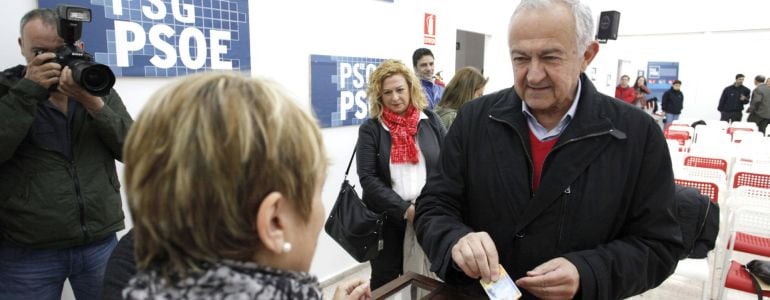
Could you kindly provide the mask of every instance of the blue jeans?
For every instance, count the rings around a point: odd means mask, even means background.
[[[0,299],[8,300],[23,299],[60,300],[64,281],[68,278],[72,287],[75,297],[79,300],[84,299],[101,299],[101,294],[103,277],[107,262],[117,242],[116,236],[114,234],[105,239],[80,246],[62,249],[30,249],[6,245],[0,245]]]
[[[665,123],[666,125],[670,124],[674,121],[679,119],[679,114],[674,114],[666,113],[666,119]]]

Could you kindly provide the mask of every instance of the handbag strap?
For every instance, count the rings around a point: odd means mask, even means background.
[[[349,171],[356,153],[356,149],[354,146],[354,150],[352,154],[346,169],[344,177],[344,180],[347,180],[347,177],[349,173]]]
[[[744,267],[748,272],[750,277],[752,281],[752,284],[755,290],[756,295],[757,293],[758,300],[762,300],[763,298],[763,291],[760,285],[757,280],[758,280],[752,272],[748,267],[749,266],[744,266]]]

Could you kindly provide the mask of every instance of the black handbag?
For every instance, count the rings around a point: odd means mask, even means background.
[[[744,266],[747,270],[752,276],[750,276],[757,295],[760,300],[763,298],[763,291],[757,280],[760,280],[765,283],[770,283],[770,261],[758,260],[753,260],[748,263]]]
[[[364,262],[375,258],[383,247],[382,228],[386,218],[385,213],[379,214],[368,209],[356,192],[347,179],[348,174],[355,154],[355,149],[346,170],[339,194],[327,220],[325,224],[325,231],[344,249],[355,259],[359,262]]]

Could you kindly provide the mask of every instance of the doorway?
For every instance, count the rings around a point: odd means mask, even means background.
[[[484,57],[486,38],[484,34],[461,30],[457,30],[456,43],[456,57],[455,70],[468,66],[474,67],[484,73]]]

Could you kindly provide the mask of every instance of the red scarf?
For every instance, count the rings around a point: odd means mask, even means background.
[[[409,105],[403,116],[394,113],[387,108],[383,109],[381,120],[388,128],[390,132],[392,143],[390,159],[390,163],[406,163],[417,164],[419,160],[414,136],[417,132],[417,127],[420,117],[420,113],[414,106]]]

